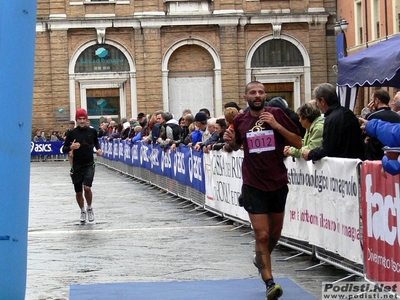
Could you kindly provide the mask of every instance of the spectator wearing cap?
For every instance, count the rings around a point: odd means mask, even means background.
[[[211,117],[210,111],[206,108],[203,108],[198,111],[201,112],[202,112],[206,115],[207,119],[210,119]]]
[[[187,145],[192,146],[196,147],[196,145],[206,141],[211,135],[208,130],[207,127],[208,120],[206,114],[202,112],[198,112],[195,116],[194,122],[195,124],[196,130],[194,130],[191,134],[191,142]]]
[[[224,105],[224,109],[229,108],[227,107],[232,107],[237,109],[239,113],[243,113],[243,109],[241,109],[237,103],[232,101],[233,102],[229,102]]]
[[[299,129],[300,131],[301,137],[303,138],[306,132],[306,130],[301,124],[299,119],[299,115],[288,107],[286,100],[280,97],[273,97],[266,105],[266,106],[271,107],[277,107],[283,110],[285,113]]]
[[[202,141],[200,144],[196,144],[194,148],[194,150],[198,151],[201,149],[206,150],[207,146],[215,143],[218,139],[218,134],[216,131],[215,126],[217,119],[215,118],[209,118],[207,122],[207,129],[210,135],[210,137],[206,140],[202,139]]]
[[[148,122],[147,118],[145,114],[146,113],[142,113],[142,112],[138,114],[137,119],[137,120],[142,128],[145,128],[143,127],[147,126]]]

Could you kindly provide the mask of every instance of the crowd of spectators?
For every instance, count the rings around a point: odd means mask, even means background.
[[[302,147],[298,149],[287,146],[284,151],[284,155],[316,161],[326,156],[388,161],[393,160],[393,155],[388,155],[384,152],[385,138],[379,139],[383,134],[366,130],[366,122],[377,119],[389,123],[400,123],[400,92],[396,93],[392,99],[387,91],[383,89],[378,89],[373,92],[368,106],[363,109],[360,121],[352,111],[341,106],[334,86],[325,83],[316,87],[313,92],[315,98],[300,106],[296,112],[290,109],[285,99],[276,97],[265,103],[265,106],[277,107],[283,110],[299,129],[302,137]],[[169,112],[159,110],[149,114],[141,112],[136,117],[129,120],[122,118],[119,123],[108,116],[98,127],[98,137],[107,140],[119,139],[128,141],[133,143],[142,140],[150,144],[157,144],[164,148],[173,151],[178,147],[185,145],[191,147],[196,151],[208,152],[214,150],[232,151],[223,138],[225,130],[230,126],[234,117],[238,114],[247,112],[248,109],[241,109],[236,102],[229,102],[224,105],[224,112],[222,116],[212,117],[209,109],[203,108],[196,112],[192,112],[191,109],[185,109],[178,118]],[[33,137],[33,142],[54,141],[63,141],[68,131],[74,128],[76,122],[70,121],[66,132],[54,131],[47,135],[38,129]],[[397,155],[395,159],[400,163]]]

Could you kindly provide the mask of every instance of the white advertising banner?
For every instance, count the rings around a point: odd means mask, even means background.
[[[286,158],[285,163],[288,170],[289,186],[289,192],[286,205],[285,218],[282,235],[299,240],[303,240],[337,254],[359,264],[363,264],[363,255],[360,240],[359,224],[360,220],[359,205],[359,188],[357,170],[357,164],[362,161],[356,159],[326,158],[316,162],[306,161],[302,159]]]
[[[238,198],[241,193],[242,181],[242,171],[243,151],[235,151],[231,153],[220,151],[210,151],[210,153],[206,153],[203,155],[206,189],[206,196],[205,205],[214,210],[220,211],[224,214],[232,216],[238,219],[244,220],[249,222],[249,218],[247,213],[238,203]]]

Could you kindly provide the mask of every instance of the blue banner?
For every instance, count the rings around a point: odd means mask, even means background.
[[[63,154],[62,149],[64,142],[59,141],[61,142],[54,141],[56,142],[31,142],[31,156],[44,155],[58,155]]]
[[[143,142],[137,142],[133,144],[131,148],[131,161],[133,166],[137,167],[141,167],[140,160],[141,162],[140,153],[140,147],[142,143]]]
[[[168,149],[162,148],[157,145],[148,144],[142,141],[132,143],[128,141],[114,140],[110,141],[101,139],[99,141],[105,158],[116,161],[120,161],[130,166],[145,168],[157,174],[174,179],[183,184],[194,188],[205,194],[205,182],[203,162],[203,152],[193,151],[192,147],[182,146],[172,152]]]
[[[344,31],[336,36],[337,54],[337,58],[339,59],[343,58],[347,56],[347,52],[346,37]]]
[[[112,159],[115,161],[119,161],[119,143],[120,145],[119,141],[114,139],[114,140],[111,141],[112,147]]]

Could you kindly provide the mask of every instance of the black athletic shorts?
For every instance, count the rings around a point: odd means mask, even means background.
[[[95,165],[93,162],[93,164],[86,166],[74,166],[70,173],[72,181],[76,193],[81,192],[82,192],[83,188],[83,185],[91,187],[94,177],[95,169]]]
[[[260,190],[251,186],[243,184],[242,189],[242,202],[243,206],[247,212],[254,214],[280,213],[284,212],[285,208],[286,200],[288,192],[288,187],[289,186],[285,185],[277,190],[268,192]]]

